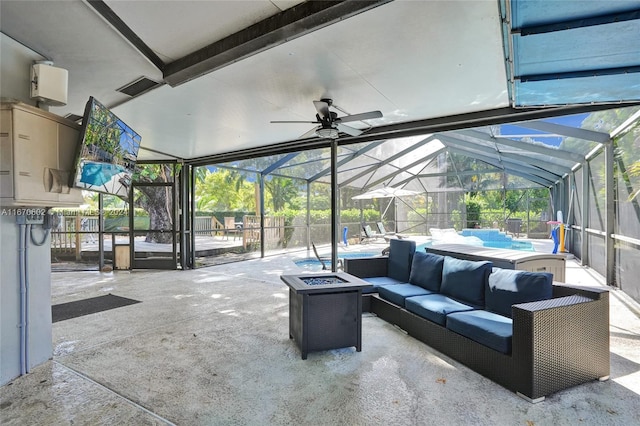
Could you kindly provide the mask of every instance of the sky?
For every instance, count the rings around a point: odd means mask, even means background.
[[[557,147],[562,141],[563,137],[546,137],[547,133],[538,130],[526,128],[510,124],[500,125],[501,135],[516,139],[512,135],[516,135],[520,136],[525,135],[532,137],[533,140]],[[583,114],[579,114],[567,116],[551,118],[543,120],[544,121],[571,127],[581,127],[581,123],[589,116],[588,112]]]

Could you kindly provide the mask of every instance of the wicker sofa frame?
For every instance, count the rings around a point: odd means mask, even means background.
[[[399,327],[415,338],[512,391],[530,402],[539,402],[552,393],[594,380],[605,380],[609,378],[610,370],[609,335],[609,293],[607,289],[581,287],[557,283],[553,283],[553,299],[535,302],[512,305],[513,321],[512,354],[503,354],[454,332],[440,325],[412,313],[403,308],[380,297],[377,293],[363,295],[363,311],[373,313],[386,321]],[[345,259],[345,272],[363,278],[387,275],[387,257],[360,259]]]

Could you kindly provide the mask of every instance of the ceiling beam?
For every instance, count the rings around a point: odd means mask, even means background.
[[[281,44],[314,31],[389,2],[392,0],[351,1],[306,1],[265,19],[166,65],[164,72],[164,80],[169,84],[174,87]]]
[[[136,49],[154,65],[160,70],[163,71],[165,67],[164,61],[141,39],[137,35],[103,0],[88,0],[87,3],[99,14]]]
[[[622,104],[618,102],[605,105],[586,105],[540,108],[514,108],[508,107],[463,114],[385,125],[372,128],[362,135],[354,137],[339,137],[338,142],[339,146],[397,138],[416,136],[425,136],[432,133],[511,123],[575,114],[618,108],[625,106],[639,106],[640,102],[631,102]],[[309,138],[295,140],[253,148],[194,158],[185,160],[188,164],[199,165],[218,162],[218,163],[299,151],[301,146],[305,145],[305,149],[330,148],[330,139]],[[534,144],[528,144],[517,148],[527,150]]]

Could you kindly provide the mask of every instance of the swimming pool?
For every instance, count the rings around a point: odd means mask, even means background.
[[[317,271],[322,270],[322,266],[320,262],[315,258],[306,258],[298,260],[294,262],[297,266],[303,269],[313,271]],[[382,254],[378,252],[360,252],[358,253],[338,253],[338,257],[343,259],[348,258],[360,258],[373,257]],[[330,268],[331,262],[324,262],[328,265],[326,266]]]

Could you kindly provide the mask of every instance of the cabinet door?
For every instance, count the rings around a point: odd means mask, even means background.
[[[0,122],[1,126],[0,131],[0,197],[4,198],[13,199],[14,195],[13,186],[13,160],[12,137],[12,129],[11,110],[0,110]]]
[[[57,123],[34,114],[15,109],[13,109],[13,130],[14,152],[15,180],[14,189],[17,204],[22,200],[31,201],[50,201],[58,201],[58,193],[45,192],[44,180],[45,168],[58,169],[57,136]]]

